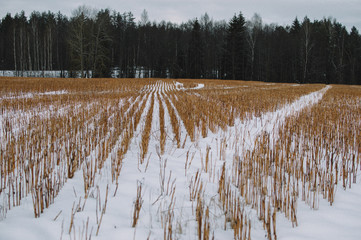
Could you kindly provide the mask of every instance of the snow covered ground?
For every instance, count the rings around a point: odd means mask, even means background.
[[[53,203],[38,218],[34,218],[33,202],[31,194],[21,200],[21,205],[6,211],[7,191],[0,192],[0,239],[26,239],[31,240],[56,239],[93,239],[163,239],[165,235],[169,234],[167,226],[170,221],[173,239],[197,239],[197,222],[195,216],[197,201],[190,196],[197,176],[202,180],[204,194],[203,199],[210,211],[211,236],[217,239],[231,239],[235,236],[229,225],[224,228],[225,218],[218,200],[218,180],[223,164],[230,170],[235,151],[233,146],[239,142],[244,141],[239,151],[251,151],[257,138],[265,132],[277,139],[279,130],[286,118],[295,115],[304,109],[318,103],[330,88],[326,86],[322,89],[304,96],[293,102],[285,105],[274,112],[266,112],[254,117],[236,121],[234,125],[214,133],[209,132],[206,138],[198,137],[193,143],[187,133],[185,126],[170,97],[171,91],[184,91],[197,95],[194,91],[204,89],[204,83],[190,89],[184,88],[182,83],[173,83],[159,81],[144,87],[142,96],[133,101],[146,102],[145,108],[140,117],[140,123],[136,128],[128,150],[125,154],[117,184],[111,179],[112,157],[118,149],[124,136],[120,135],[115,145],[104,164],[103,168],[97,172],[94,186],[90,190],[87,199],[84,193],[83,171],[77,171],[72,179],[68,179]],[[297,207],[298,227],[292,227],[292,223],[281,213],[277,213],[277,239],[361,239],[361,177],[359,172],[356,183],[349,189],[344,189],[339,183],[333,207],[321,197],[318,210],[312,209],[299,199]],[[153,107],[151,131],[148,153],[144,159],[145,164],[139,164],[141,159],[140,148],[147,115],[151,107]],[[267,239],[267,234],[257,216],[256,210],[246,206],[246,211],[252,225],[251,239]],[[168,99],[179,121],[181,147],[179,149],[171,136],[172,130],[169,110],[165,102]],[[160,154],[160,135],[159,104],[165,109],[164,113],[166,138],[164,155]],[[137,190],[141,185],[141,207],[138,221],[135,228],[132,227]],[[66,90],[50,92],[38,93],[38,95],[67,94]],[[204,172],[206,155],[210,162],[211,170]],[[93,161],[95,153],[86,161]],[[230,143],[222,147],[225,140]],[[32,96],[25,94],[19,98]],[[14,96],[5,96],[4,100]],[[154,106],[150,104],[154,97]],[[169,214],[171,208],[173,213]]]

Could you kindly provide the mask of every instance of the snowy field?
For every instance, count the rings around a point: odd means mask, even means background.
[[[0,78],[0,239],[25,239],[29,240],[56,239],[295,239],[361,239],[361,88],[356,86],[275,84],[257,82],[198,80],[116,79],[84,80]]]

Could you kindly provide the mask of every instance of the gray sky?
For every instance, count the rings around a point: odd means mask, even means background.
[[[28,17],[33,10],[41,11],[49,11],[56,12],[60,11],[67,16],[71,16],[72,11],[80,5],[86,5],[97,9],[108,8],[115,10],[122,13],[126,11],[131,11],[138,21],[144,8],[147,10],[150,21],[154,20],[158,21],[163,20],[179,23],[202,16],[206,11],[209,16],[215,20],[229,20],[235,13],[242,12],[246,19],[250,19],[255,12],[261,16],[264,23],[276,23],[280,25],[290,25],[296,16],[301,20],[307,15],[312,20],[330,16],[335,18],[350,30],[352,26],[356,26],[361,33],[361,0],[256,0],[181,0],[90,0],[86,1],[82,0],[0,0],[0,17],[3,18],[8,11],[13,15],[23,9]]]

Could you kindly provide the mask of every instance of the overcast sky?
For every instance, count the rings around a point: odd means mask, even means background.
[[[242,12],[246,19],[250,19],[255,12],[261,16],[264,23],[276,23],[280,25],[290,25],[296,16],[301,20],[307,15],[312,20],[330,16],[335,18],[350,30],[352,26],[356,26],[361,33],[361,0],[251,0],[182,0],[92,0],[86,1],[82,0],[0,0],[0,18],[4,17],[8,11],[13,15],[23,9],[28,17],[32,11],[45,11],[60,12],[70,17],[73,10],[82,5],[86,5],[96,9],[109,8],[117,11],[121,13],[131,11],[138,21],[143,10],[146,9],[151,21],[155,20],[158,21],[162,20],[179,23],[202,16],[206,11],[209,16],[215,20],[229,20],[235,13]]]

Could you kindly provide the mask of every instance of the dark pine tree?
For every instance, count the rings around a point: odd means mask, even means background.
[[[203,42],[201,36],[200,25],[197,19],[193,22],[193,27],[189,44],[189,55],[188,53],[189,62],[188,60],[189,66],[189,77],[192,78],[197,79],[202,78],[203,74],[204,64],[204,55]]]
[[[230,20],[227,32],[225,51],[224,60],[224,78],[236,80],[236,79],[241,80],[245,78],[245,46],[245,20],[241,12],[237,15],[236,15]]]
[[[293,22],[293,23],[290,30],[290,36],[291,58],[291,67],[292,77],[289,81],[296,82],[300,82],[302,78],[302,74],[301,53],[301,40],[300,42],[301,36],[301,26],[298,19],[296,18]]]
[[[361,80],[360,76],[361,72],[361,39],[357,29],[354,27],[352,27],[351,32],[348,38],[348,43],[346,47],[346,51],[348,60],[348,70],[346,74],[348,80],[349,79],[349,84],[361,84]]]
[[[14,59],[13,55],[14,43],[13,39],[14,27],[14,21],[10,14],[8,14],[2,19],[0,29],[0,65],[1,70],[10,70],[15,69],[14,64]]]

